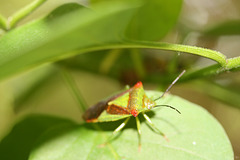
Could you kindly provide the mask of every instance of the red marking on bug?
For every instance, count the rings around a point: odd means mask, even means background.
[[[134,87],[138,88],[142,87],[142,82],[140,81],[136,83]]]
[[[133,109],[132,108],[131,113],[134,117],[137,117],[138,113],[139,112],[135,109]]]
[[[97,122],[97,119],[90,119],[85,121],[88,123]]]

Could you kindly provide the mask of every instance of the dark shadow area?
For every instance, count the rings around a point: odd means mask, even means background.
[[[45,131],[54,126],[58,125],[69,124],[73,125],[74,124],[72,121],[61,118],[43,115],[32,115],[25,118],[14,126],[8,135],[1,140],[0,145],[0,159],[3,160],[27,160],[30,152],[39,136],[43,134]]]

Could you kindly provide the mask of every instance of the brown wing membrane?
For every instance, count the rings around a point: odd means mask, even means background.
[[[101,113],[105,110],[107,106],[108,100],[104,101],[101,101],[96,104],[93,106],[87,109],[87,111],[83,114],[82,118],[87,121],[87,120],[96,119],[98,118]]]
[[[127,90],[117,94],[113,96],[106,100],[102,101],[101,101],[87,109],[85,113],[84,113],[82,117],[85,121],[94,120],[92,119],[97,119],[104,110],[107,109],[108,105],[108,102],[113,100],[126,93],[130,91],[133,88],[131,88]]]
[[[106,113],[112,114],[116,114],[121,115],[126,114],[130,114],[130,112],[126,109],[128,108],[124,108],[113,104],[114,105],[110,105],[108,106],[106,111],[108,112]]]

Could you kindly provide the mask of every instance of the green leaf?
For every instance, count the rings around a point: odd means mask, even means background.
[[[85,124],[77,126],[71,126],[73,125],[55,127],[47,131],[39,140],[32,151],[29,160],[68,160],[83,159],[87,160],[96,159],[134,159],[143,160],[150,159],[173,160],[179,159],[200,160],[208,160],[212,159],[223,160],[233,160],[233,151],[228,138],[224,130],[214,117],[209,114],[206,110],[197,105],[176,96],[168,95],[157,102],[159,104],[167,104],[175,107],[183,113],[180,114],[168,108],[156,108],[147,113],[155,125],[168,136],[169,142],[165,140],[162,136],[155,133],[148,127],[142,117],[140,117],[141,121],[142,139],[142,145],[141,152],[138,152],[138,139],[136,127],[136,124],[133,117],[120,134],[107,145],[103,147],[99,145],[104,143],[107,138],[112,132],[122,121],[118,121],[93,124]],[[147,91],[148,96],[152,98],[158,97],[162,93],[151,91]]]
[[[44,132],[49,128],[50,128],[57,125],[64,124],[71,124],[73,123],[68,120],[47,116],[37,115],[33,115],[25,118],[19,122],[14,126],[12,130],[5,138],[0,141],[0,159],[5,160],[18,160],[16,159],[23,160],[27,160],[28,157],[31,149],[33,146],[37,138]]]
[[[172,0],[168,1],[162,0],[142,0],[143,4],[139,10],[137,12],[133,18],[128,28],[127,33],[128,37],[132,39],[143,40],[158,40],[162,38],[166,35],[176,22],[180,12],[181,8],[182,0]]]
[[[136,4],[122,3],[120,2],[112,4],[111,3],[101,4],[93,7],[94,11],[86,8],[80,7],[78,9],[72,10],[73,6],[80,5],[74,4],[67,4],[60,7],[54,11],[47,17],[15,29],[1,37],[0,42],[0,79],[13,74],[33,67],[47,62],[51,62],[78,54],[80,49],[86,49],[93,46],[101,46],[105,44],[117,42],[121,39],[121,36],[128,22],[136,7]],[[118,27],[112,27],[113,24]],[[67,9],[69,13],[65,13]]]
[[[98,50],[122,48],[146,48],[167,50],[184,52],[197,55],[211,59],[221,64],[221,67],[226,67],[227,63],[224,55],[216,51],[193,46],[182,45],[156,42],[133,41],[123,37],[124,30],[128,24],[131,17],[136,9],[136,4],[124,2],[123,3],[114,1],[93,6],[94,11],[82,7],[76,4],[65,4],[54,11],[47,17],[42,19],[15,29],[1,37],[0,42],[0,79],[2,79],[12,75],[45,63],[52,62],[79,54]],[[119,27],[112,27],[113,24]]]
[[[205,35],[212,36],[216,36],[229,35],[233,35],[240,34],[240,22],[239,20],[236,20],[232,21],[228,21],[221,24],[215,26],[211,28],[204,32]]]

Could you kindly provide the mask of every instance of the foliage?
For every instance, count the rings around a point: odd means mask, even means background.
[[[30,160],[37,160],[42,159],[48,160],[90,159],[120,159],[144,159],[148,158],[153,159],[159,158],[164,159],[231,159],[232,155],[231,145],[223,129],[213,117],[201,107],[178,97],[170,95],[158,101],[158,104],[167,104],[178,107],[182,114],[181,115],[174,111],[167,108],[156,108],[151,112],[148,113],[155,125],[163,131],[170,138],[169,142],[165,140],[162,136],[152,131],[147,125],[143,118],[141,118],[141,126],[143,139],[142,146],[142,151],[138,153],[138,141],[135,121],[132,119],[121,134],[109,144],[104,147],[100,147],[112,132],[120,123],[119,122],[111,122],[95,124],[83,124],[77,125],[72,122],[60,119],[43,116],[32,116],[25,119],[14,127],[12,131],[2,142],[0,146],[1,150],[0,155],[1,159],[18,159],[30,152]],[[158,92],[147,91],[147,95],[152,98],[157,97],[162,94]],[[18,149],[14,152],[19,154],[11,154],[12,151],[11,146],[13,146],[18,143]],[[38,136],[36,144],[34,141]]]
[[[15,103],[12,107],[17,111],[22,109],[20,107],[26,105],[29,99],[46,83],[61,73],[72,94],[77,100],[81,109],[81,115],[86,105],[74,80],[69,72],[74,70],[103,75],[124,82],[132,84],[139,80],[152,83],[160,83],[165,86],[183,69],[189,69],[181,79],[181,83],[199,80],[196,84],[198,90],[212,87],[215,92],[206,93],[215,98],[238,108],[240,107],[238,97],[240,93],[229,86],[220,86],[211,78],[227,71],[238,72],[240,68],[240,57],[228,58],[220,52],[205,48],[180,44],[160,42],[176,25],[181,9],[182,1],[178,0],[167,1],[159,0],[90,1],[89,7],[74,3],[69,3],[59,6],[46,16],[20,26],[16,25],[41,5],[44,5],[45,0],[36,0],[8,18],[0,15],[0,26],[4,32],[0,39],[0,80],[7,82],[11,77],[31,69],[32,73],[25,75],[22,79],[22,83],[17,85],[14,97]],[[43,115],[30,115],[14,125],[12,129],[0,142],[0,159],[28,159],[32,160],[45,159],[97,159],[120,159],[160,159],[221,159],[233,159],[233,153],[231,145],[225,132],[219,123],[205,110],[194,104],[175,96],[168,95],[157,103],[175,106],[181,111],[183,115],[178,115],[171,110],[163,109],[155,109],[149,114],[154,122],[169,138],[171,142],[166,142],[162,137],[150,130],[141,118],[143,141],[141,154],[137,150],[137,132],[132,121],[120,135],[105,147],[98,147],[115,128],[119,125],[119,121],[107,123],[91,124],[73,122],[62,118]],[[224,23],[206,30],[201,34],[207,37],[216,37],[228,34],[234,35],[239,34],[239,21]],[[186,54],[213,60],[214,64],[200,68],[190,69],[195,60],[180,60]],[[149,50],[145,49],[152,49],[161,53],[168,50],[172,60],[168,65],[162,65],[160,70],[158,61]],[[149,97],[156,97],[161,93],[148,90]],[[159,71],[164,71],[165,77],[159,77]],[[51,63],[55,66],[39,67]],[[225,98],[226,94],[234,98],[230,99]]]

